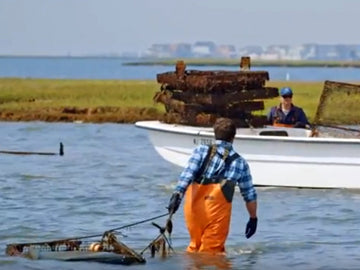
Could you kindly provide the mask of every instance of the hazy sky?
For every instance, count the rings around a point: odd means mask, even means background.
[[[232,44],[239,48],[248,45],[262,45],[281,44],[298,45],[306,43],[333,44],[360,44],[360,0],[216,0],[0,0],[0,55],[8,54],[55,55],[72,53],[72,55],[81,54],[118,53],[126,51],[143,51],[155,43],[169,43],[180,42],[193,43],[197,41],[213,41],[219,44]]]

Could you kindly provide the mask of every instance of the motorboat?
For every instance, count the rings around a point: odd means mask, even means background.
[[[307,129],[266,126],[262,128],[238,128],[234,142],[234,149],[248,161],[253,177],[253,181],[256,186],[292,187],[309,188],[341,188],[356,189],[360,188],[360,182],[356,176],[360,174],[360,138],[313,137],[312,131]],[[211,144],[215,142],[213,130],[211,127],[202,127],[163,123],[159,121],[138,121],[135,126],[146,130],[155,149],[160,156],[169,162],[181,167],[185,167],[194,148],[200,144]]]
[[[343,125],[360,125],[357,113],[360,99],[360,85],[325,80],[322,93],[311,129],[301,128],[268,126],[267,116],[252,112],[265,109],[263,99],[279,97],[278,88],[265,87],[270,75],[265,71],[250,71],[250,59],[244,56],[241,60],[239,71],[209,71],[187,70],[184,61],[177,61],[175,71],[157,74],[157,82],[161,84],[160,91],[155,94],[153,100],[165,106],[165,113],[163,121],[138,121],[135,126],[146,130],[157,152],[166,160],[181,167],[185,167],[194,148],[200,144],[214,144],[213,124],[218,117],[226,117],[232,119],[237,128],[234,144],[235,150],[248,161],[253,177],[254,185],[262,186],[317,188],[346,188],[355,189],[360,188],[360,182],[356,176],[360,174],[360,129],[343,127]],[[325,132],[320,132],[320,128],[325,126],[355,133],[350,136],[335,136]]]

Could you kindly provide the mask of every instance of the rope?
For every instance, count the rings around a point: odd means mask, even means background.
[[[168,213],[167,213],[157,216],[147,219],[140,221],[127,225],[119,227],[109,230],[111,233],[111,231],[115,231],[123,229],[134,226],[144,223],[160,218],[166,216],[170,214]]]
[[[39,245],[52,243],[69,241],[72,240],[84,239],[88,238],[99,237],[104,235],[104,233],[100,234],[89,235],[80,237],[74,237],[56,240],[53,240],[41,242],[21,243],[12,244],[15,245],[25,246],[30,245]],[[123,229],[131,227],[144,223],[163,217],[169,215],[169,213],[164,214],[160,215],[154,217],[139,221],[126,225],[111,229],[105,232],[112,232]]]

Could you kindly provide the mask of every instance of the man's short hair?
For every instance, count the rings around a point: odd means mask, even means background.
[[[218,118],[215,122],[214,127],[215,139],[218,140],[223,140],[228,142],[232,142],[232,141],[235,136],[236,132],[236,127],[234,123],[231,119],[227,118]]]

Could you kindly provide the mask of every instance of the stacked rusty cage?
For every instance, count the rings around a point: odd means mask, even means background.
[[[157,82],[161,84],[161,90],[155,94],[153,101],[163,103],[166,111],[164,121],[168,123],[172,123],[196,126],[212,126],[217,117],[225,117],[233,119],[237,127],[263,127],[266,123],[266,116],[253,112],[264,110],[264,103],[263,99],[277,97],[278,95],[278,88],[270,87],[265,87],[266,81],[270,79],[267,71],[250,71],[250,58],[244,56],[241,60],[239,71],[212,71],[186,70],[186,64],[182,61],[177,62],[175,72],[168,72],[157,74]]]

